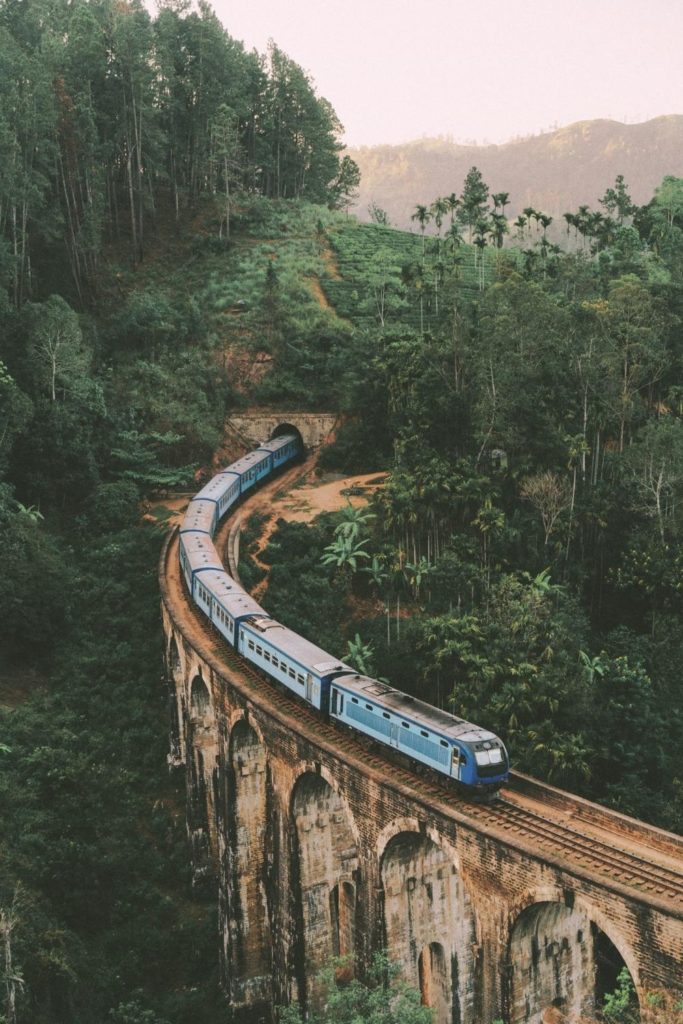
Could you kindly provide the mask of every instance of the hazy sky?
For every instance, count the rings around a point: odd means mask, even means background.
[[[320,94],[330,100],[345,126],[348,145],[403,142],[423,136],[452,135],[456,141],[472,140],[498,142],[587,118],[608,117],[637,122],[662,114],[683,112],[683,2],[674,0],[433,0],[213,0],[214,9],[232,36],[263,53],[270,37],[312,76]]]

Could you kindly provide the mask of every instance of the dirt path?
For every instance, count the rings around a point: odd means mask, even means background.
[[[355,507],[366,505],[376,490],[384,484],[387,473],[378,473],[335,478],[316,478],[315,473],[318,453],[313,453],[301,464],[292,467],[283,474],[276,477],[246,499],[245,504],[236,511],[238,532],[247,519],[256,513],[265,519],[260,535],[250,554],[255,563],[266,575],[253,590],[254,599],[261,601],[267,589],[270,566],[260,559],[280,521],[309,523],[321,513],[338,511],[348,503]],[[165,529],[180,525],[192,493],[173,494],[145,505],[143,519]],[[222,554],[227,569],[228,559],[226,551],[229,532],[223,524],[215,539],[217,550]],[[230,517],[230,522],[235,523],[235,517]]]
[[[314,296],[321,308],[335,312],[333,307],[328,300],[326,295],[322,287],[320,280],[317,276],[311,276],[307,278],[311,290]]]
[[[332,480],[317,480],[314,475],[316,456],[311,456],[304,465],[298,483],[291,484],[288,480],[287,492],[281,485],[274,493],[260,492],[245,510],[249,516],[257,512],[268,515],[260,535],[250,555],[265,575],[254,589],[253,596],[258,601],[262,600],[267,589],[270,566],[260,558],[280,520],[308,523],[321,513],[338,511],[348,503],[355,507],[366,504],[378,488],[383,485],[387,474],[370,474],[350,476]]]
[[[330,278],[337,281],[342,280],[342,276],[339,271],[334,252],[330,245],[326,245],[322,248],[321,255],[327,273]]]

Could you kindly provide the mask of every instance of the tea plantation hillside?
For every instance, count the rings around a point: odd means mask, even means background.
[[[417,234],[375,224],[364,224],[348,219],[343,225],[330,231],[328,237],[335,254],[338,274],[334,276],[327,275],[324,281],[325,294],[338,313],[356,324],[370,327],[378,325],[378,317],[375,294],[384,284],[389,292],[389,319],[417,328],[435,326],[443,317],[444,305],[438,301],[439,288],[455,268],[461,297],[466,301],[474,298],[494,280],[503,263],[516,267],[521,259],[516,249],[505,251],[486,249],[480,254],[474,245],[464,243],[455,248],[446,239],[422,238]],[[420,314],[420,297],[422,297],[422,322]]]

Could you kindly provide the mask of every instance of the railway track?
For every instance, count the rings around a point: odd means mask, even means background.
[[[177,565],[177,536],[168,542],[162,586],[171,616],[192,645],[220,670],[223,666],[241,681],[248,696],[297,733],[313,739],[336,756],[380,776],[386,785],[400,788],[428,810],[437,810],[492,835],[545,861],[562,865],[562,869],[605,882],[620,890],[628,890],[648,902],[666,905],[667,912],[683,917],[683,840],[533,780],[527,780],[539,792],[531,798],[514,778],[495,804],[476,804],[463,798],[434,773],[413,771],[370,742],[366,742],[328,720],[269,681],[236,653],[187,600]],[[272,491],[292,482],[302,471],[291,470],[270,484],[239,509],[242,519]],[[217,546],[231,534],[229,522],[217,537]]]

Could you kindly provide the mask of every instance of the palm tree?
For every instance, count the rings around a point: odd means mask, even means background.
[[[430,211],[425,205],[418,204],[415,209],[415,211],[411,216],[411,220],[416,220],[419,222],[422,235],[422,251],[423,263],[425,256],[425,229],[431,217]]]
[[[43,515],[35,505],[26,506],[17,501],[16,503],[18,512],[23,515],[24,515],[34,524],[44,519]]]
[[[527,224],[527,218],[521,213],[514,222],[513,225],[516,229],[517,237],[521,245],[524,235],[524,229]]]
[[[369,565],[361,569],[362,572],[370,576],[372,582],[379,592],[383,584],[387,581],[388,577],[384,564],[384,560],[376,555],[373,555]]]
[[[492,200],[494,204],[494,212],[497,212],[499,205],[504,216],[504,212],[505,206],[509,204],[509,193],[504,192],[492,194]]]
[[[532,218],[536,217],[536,212],[534,208],[530,207],[523,208],[523,213],[526,219],[528,230],[530,236],[531,230],[531,222]]]
[[[340,570],[343,576],[349,576],[358,570],[358,560],[370,558],[369,554],[363,550],[365,545],[369,543],[368,539],[357,541],[347,537],[337,536],[333,542],[324,549],[324,553],[321,560],[323,565],[333,565]]]
[[[479,290],[483,291],[485,285],[484,264],[483,254],[487,244],[487,237],[490,231],[490,225],[488,221],[484,220],[479,220],[476,225],[476,232],[473,242],[477,251],[477,256],[475,259],[475,264],[478,268],[479,272],[478,277]]]
[[[546,238],[547,229],[553,221],[553,217],[542,213],[539,214],[539,220],[543,229],[543,238]]]
[[[507,219],[501,214],[494,212],[491,217],[491,226],[490,233],[498,249],[503,248],[503,243],[504,235],[508,233],[509,229]]]
[[[460,201],[458,198],[456,193],[451,193],[446,199],[450,216],[451,228],[455,221],[455,215],[460,205]]]
[[[416,564],[410,563],[406,563],[405,568],[405,573],[409,584],[413,592],[415,599],[419,599],[421,589],[423,584],[434,572],[435,566],[423,556]]]
[[[372,675],[373,671],[372,660],[374,652],[372,645],[364,643],[358,633],[356,633],[354,639],[347,641],[347,651],[344,660],[358,670],[360,674],[367,676]]]
[[[349,500],[341,513],[343,517],[342,521],[335,527],[335,536],[341,537],[354,541],[357,539],[363,528],[369,521],[375,518],[375,514],[362,507],[354,507]]]
[[[430,212],[437,227],[438,235],[440,236],[444,215],[449,211],[449,203],[447,199],[440,197],[431,204]]]

